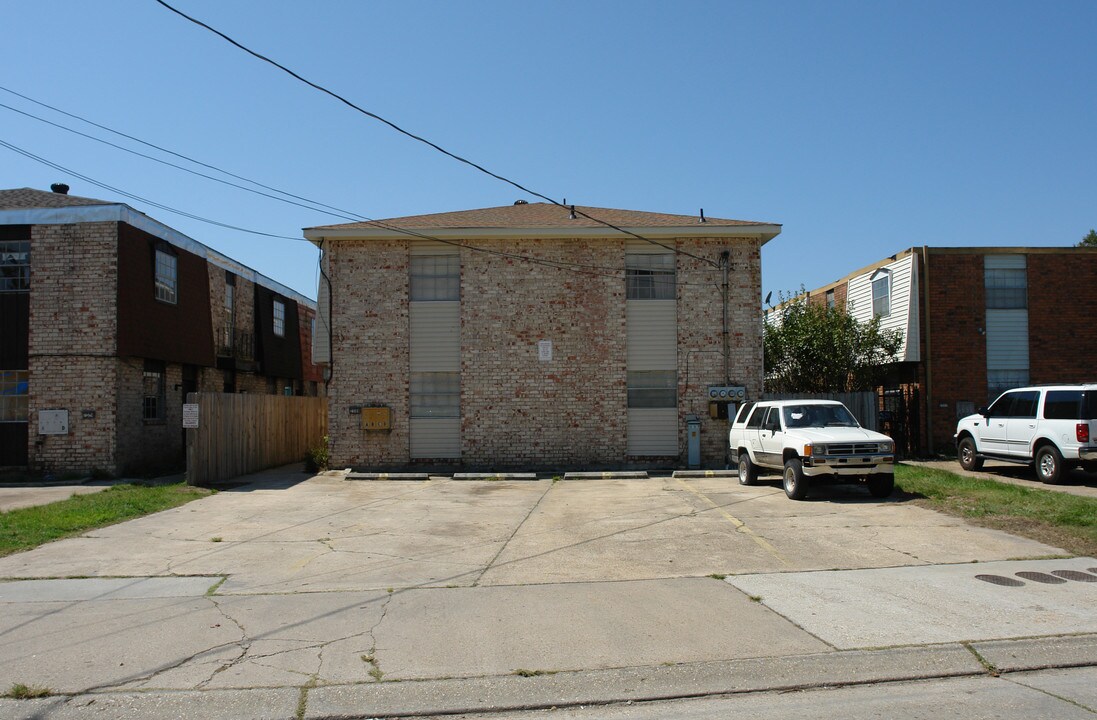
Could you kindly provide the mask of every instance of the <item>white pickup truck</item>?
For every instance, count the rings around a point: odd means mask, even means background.
[[[763,401],[741,405],[729,431],[729,447],[732,460],[737,463],[740,485],[752,485],[762,471],[782,472],[785,493],[791,500],[803,500],[811,484],[823,480],[865,483],[873,496],[882,498],[890,495],[894,487],[894,442],[887,436],[861,427],[845,406],[838,401],[805,399]]]

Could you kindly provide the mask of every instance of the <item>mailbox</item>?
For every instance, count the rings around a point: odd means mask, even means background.
[[[361,429],[368,431],[391,431],[392,427],[392,410],[388,407],[362,407],[360,411],[361,425]]]

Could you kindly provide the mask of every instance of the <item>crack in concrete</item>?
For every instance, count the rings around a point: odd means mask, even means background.
[[[873,533],[869,537],[869,539],[884,548],[908,557],[921,563],[925,563],[926,562],[912,552],[909,552],[892,547],[878,539],[879,533],[878,531]]]

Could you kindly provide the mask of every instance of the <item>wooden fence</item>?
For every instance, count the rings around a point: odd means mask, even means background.
[[[187,430],[187,483],[193,485],[206,485],[269,468],[301,461],[308,449],[318,446],[327,432],[327,399],[319,397],[208,393],[189,393],[187,402],[199,404],[198,428]]]
[[[863,427],[874,431],[878,430],[877,395],[874,391],[860,391],[862,392],[821,394],[801,393],[766,393],[761,397],[766,400],[809,399],[818,399],[837,400],[845,405]]]

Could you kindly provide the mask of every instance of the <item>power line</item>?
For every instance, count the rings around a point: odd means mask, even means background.
[[[431,235],[400,227],[349,210],[345,210],[297,195],[195,159],[183,154],[149,142],[40,101],[0,85],[0,89],[36,104],[114,134],[254,185],[288,197],[297,198],[318,207],[313,207],[218,178],[125,147],[1,103],[1,107],[52,126],[146,159],[204,178],[275,200],[343,219],[359,220],[383,229],[409,236],[466,248],[470,250],[560,269],[603,270],[618,278],[620,269],[616,267],[540,259],[518,253],[511,253],[445,240]],[[108,189],[115,189],[88,178],[89,182]],[[171,208],[142,200],[173,212]],[[129,197],[140,198],[120,190],[116,190]],[[36,160],[46,162],[36,156],[32,156]],[[583,273],[591,276],[601,273]],[[214,222],[224,227],[234,227]],[[179,214],[190,215],[179,210]]]
[[[136,195],[99,181],[53,162],[0,139],[0,145],[28,158],[83,180],[99,187],[160,209],[199,221],[224,228],[266,237],[299,241],[304,241],[304,238],[280,235],[253,230],[210,219],[191,213]]]
[[[537,197],[561,208],[569,209],[573,212],[612,229],[658,246],[675,253],[685,255],[714,266],[719,266],[716,262],[661,243],[590,215],[526,187],[515,181],[494,172],[468,159],[458,155],[421,136],[415,134],[379,115],[363,108],[346,98],[323,86],[309,80],[274,60],[245,46],[226,34],[195,18],[184,13],[163,0],[155,0],[158,4],[192,23],[210,31],[244,52],[283,71],[299,81],[335,99],[356,111],[388,126],[398,132],[482,173],[512,186],[530,195]]]

